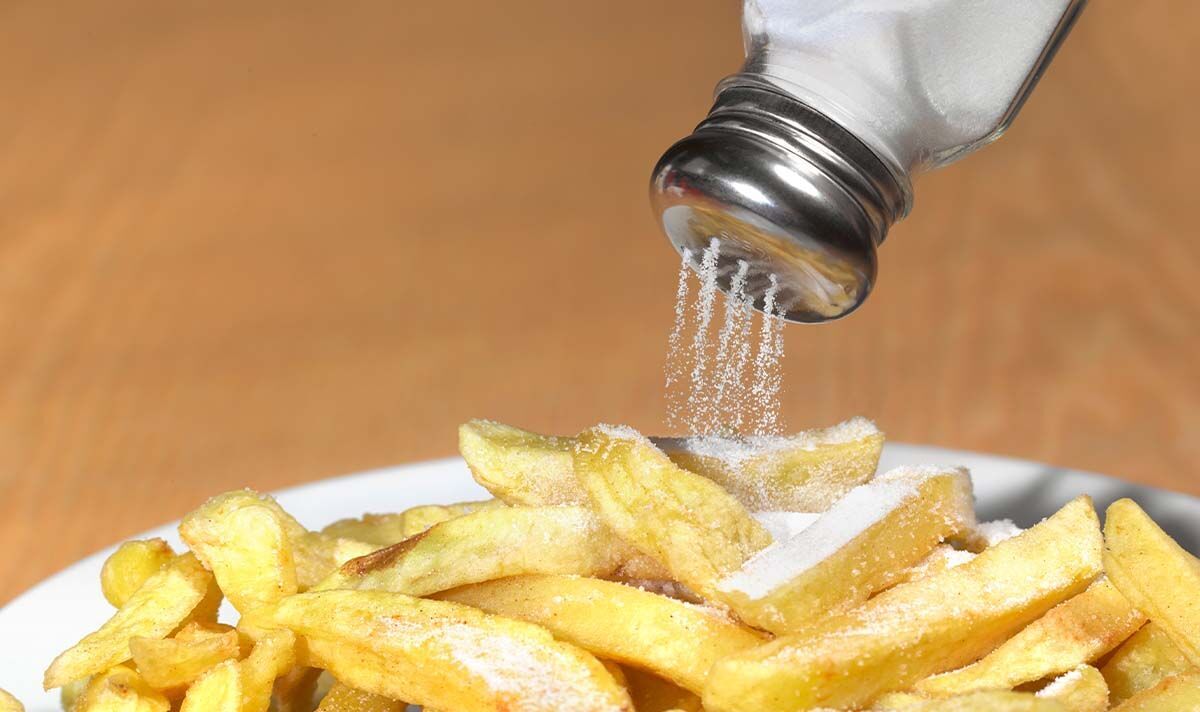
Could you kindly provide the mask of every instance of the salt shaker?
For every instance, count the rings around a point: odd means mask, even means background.
[[[909,213],[913,202],[912,178],[916,173],[943,166],[998,138],[1010,124],[1084,6],[1082,0],[745,0],[742,18],[747,59],[741,71],[718,84],[713,109],[692,133],[670,147],[658,162],[651,180],[651,202],[665,234],[695,269],[715,239],[719,244],[719,286],[726,291],[741,262],[749,263],[746,294],[759,310],[773,302],[775,313],[788,321],[817,322],[843,317],[864,302],[877,276],[876,250],[892,224]]]

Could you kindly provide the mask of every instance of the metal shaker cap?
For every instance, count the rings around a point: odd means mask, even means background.
[[[746,294],[760,311],[773,274],[777,284],[774,313],[794,322],[821,322],[845,316],[859,306],[870,292],[876,278],[876,250],[892,223],[907,213],[912,199],[907,178],[898,177],[861,141],[823,115],[791,97],[744,76],[734,76],[720,87],[712,110],[694,132],[669,148],[658,162],[651,179],[651,201],[661,226],[679,253],[689,255],[693,268],[698,269],[702,254],[714,239],[719,240],[718,286],[726,292],[741,260],[749,265]]]

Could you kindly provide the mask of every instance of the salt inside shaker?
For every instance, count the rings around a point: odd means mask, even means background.
[[[748,0],[742,9],[746,59],[741,71],[718,84],[712,110],[692,133],[669,148],[656,165],[651,182],[651,201],[665,234],[696,268],[715,237],[720,242],[718,284],[726,291],[741,262],[749,264],[746,293],[761,310],[768,284],[776,282],[776,314],[789,321],[820,322],[844,316],[864,302],[876,278],[876,250],[892,224],[907,214],[913,203],[912,176],[945,165],[998,138],[1011,122],[1083,8],[1082,0]]]

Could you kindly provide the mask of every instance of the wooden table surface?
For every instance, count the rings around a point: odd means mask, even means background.
[[[182,514],[211,494],[244,485],[266,490],[377,466],[452,454],[457,423],[481,415],[548,431],[571,432],[600,420],[661,430],[663,364],[678,262],[648,213],[644,184],[658,154],[704,115],[714,81],[737,68],[741,54],[736,3],[729,0],[493,3],[297,2],[223,3],[83,0],[69,3],[9,2],[0,5],[0,589],[1,601],[90,551]],[[846,321],[787,330],[786,418],[793,429],[870,415],[895,439],[1019,455],[1200,494],[1200,378],[1200,241],[1196,228],[1199,2],[1093,2],[1013,129],[1000,144],[919,182],[915,212],[893,231],[881,254],[881,283],[866,307]]]

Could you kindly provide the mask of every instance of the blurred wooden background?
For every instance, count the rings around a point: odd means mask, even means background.
[[[649,216],[644,185],[656,156],[704,115],[714,82],[740,64],[737,4],[729,0],[493,3],[293,2],[222,3],[82,1],[0,3],[0,581],[0,601],[86,553],[186,512],[211,493],[242,486],[270,489],[357,470],[454,453],[456,423],[479,415],[564,433],[603,419],[658,430],[663,416],[661,381],[677,261]],[[881,284],[865,308],[844,323],[789,329],[785,387],[789,427],[827,424],[856,413],[874,417],[893,439],[1005,453],[1083,468],[1198,494],[1200,458],[1200,242],[1196,226],[1199,2],[1094,2],[1005,141],[918,184],[916,208],[881,251]]]

